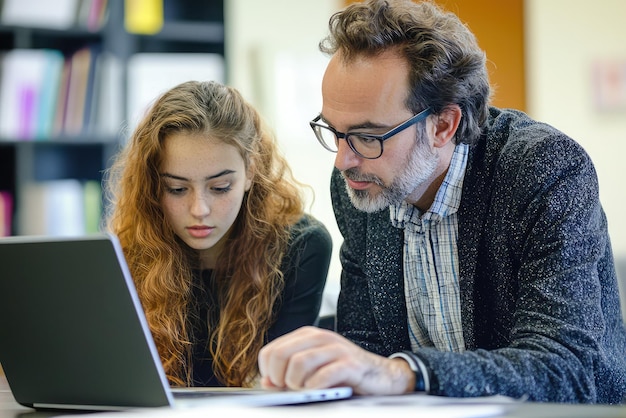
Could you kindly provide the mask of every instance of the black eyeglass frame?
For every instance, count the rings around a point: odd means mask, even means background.
[[[357,132],[340,132],[328,125],[317,123],[322,117],[321,113],[309,123],[316,137],[322,146],[329,151],[335,153],[339,150],[331,149],[322,138],[321,130],[324,129],[330,130],[335,136],[337,144],[339,139],[345,139],[352,151],[359,156],[366,159],[376,159],[383,155],[384,147],[384,141],[413,125],[419,123],[431,114],[431,108],[429,107],[422,111],[383,134],[379,135]],[[380,141],[380,153],[374,157],[369,157],[365,156],[357,150],[350,139],[350,136],[356,136],[367,139],[376,140]]]

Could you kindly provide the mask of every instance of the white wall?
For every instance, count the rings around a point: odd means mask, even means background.
[[[328,59],[317,49],[320,40],[326,33],[329,16],[341,7],[340,0],[317,0],[304,4],[300,1],[286,0],[273,0],[269,2],[254,0],[225,0],[226,52],[229,84],[239,89],[246,98],[256,105],[273,127],[283,151],[290,163],[297,179],[313,187],[314,195],[309,194],[310,212],[325,224],[333,236],[333,254],[321,314],[334,312],[339,286],[340,265],[338,251],[342,240],[333,215],[329,192],[329,180],[335,155],[323,149],[318,143],[308,123],[321,111],[321,79]]]
[[[626,196],[622,182],[626,177],[626,111],[602,111],[594,104],[592,66],[598,60],[618,58],[626,61],[626,0],[526,0],[526,30],[527,94],[528,112],[531,116],[554,125],[582,144],[595,162],[600,182],[601,199],[607,214],[616,258],[626,260],[626,217],[620,215]],[[314,186],[316,198],[312,211],[332,230],[335,246],[328,286],[328,299],[323,309],[330,309],[337,291],[340,268],[337,253],[341,240],[333,217],[328,194],[328,177],[334,156],[318,145],[307,123],[321,108],[320,83],[326,60],[317,49],[317,42],[325,35],[329,16],[341,7],[341,0],[319,0],[308,2],[281,0],[266,2],[255,0],[226,0],[227,62],[229,83],[240,89],[246,97],[258,106],[274,127],[298,178]]]
[[[527,92],[528,112],[531,116],[549,123],[573,137],[588,151],[596,166],[600,183],[600,196],[608,219],[610,232],[622,287],[622,300],[626,303],[626,218],[622,214],[626,200],[626,162],[626,107],[605,110],[599,107],[594,99],[593,64],[605,60],[616,60],[624,64],[622,77],[626,82],[626,0],[526,0],[526,15]]]
[[[626,111],[602,111],[594,102],[593,64],[599,60],[621,58],[626,64],[626,1],[618,0],[527,0],[527,38],[528,110],[531,115],[554,125],[570,135],[584,146],[595,162],[600,179],[601,197],[609,219],[615,251],[620,254],[626,253],[626,218],[621,213],[626,195],[623,180],[626,176],[626,165],[624,159],[626,148]]]

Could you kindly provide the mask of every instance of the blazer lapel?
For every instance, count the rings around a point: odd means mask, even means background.
[[[409,349],[409,343],[406,304],[404,296],[403,261],[403,231],[392,226],[388,216],[390,211],[386,210],[369,216],[377,217],[382,216],[386,219],[376,219],[369,223],[366,264],[365,268],[368,276],[371,278],[369,291],[373,312],[382,338],[389,353]]]
[[[488,151],[488,144],[484,135],[476,144],[470,146],[466,171],[463,184],[462,196],[458,213],[459,231],[458,245],[460,298],[463,329],[466,349],[476,349],[475,330],[475,303],[478,296],[475,291],[476,269],[478,258],[478,243],[481,241],[492,195],[493,168],[489,162],[489,155],[495,151]]]

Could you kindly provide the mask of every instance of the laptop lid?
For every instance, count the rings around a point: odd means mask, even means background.
[[[119,242],[115,236],[106,233],[77,237],[18,236],[0,239],[0,361],[12,392],[17,402],[27,407],[98,410],[108,410],[141,407],[193,407],[227,402],[255,406],[294,404],[348,398],[353,393],[349,387],[287,392],[222,388],[195,388],[173,392],[169,386]]]
[[[116,238],[107,234],[82,237],[45,237],[25,236],[0,239],[0,360],[10,387],[17,402],[29,407],[74,407],[87,406],[91,408],[130,407],[142,406],[149,407],[172,405],[172,397],[136,292]]]

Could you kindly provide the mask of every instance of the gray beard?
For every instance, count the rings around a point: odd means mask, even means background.
[[[392,205],[399,205],[416,189],[430,179],[436,169],[439,159],[438,154],[430,149],[424,141],[417,141],[404,161],[403,168],[399,169],[400,174],[387,187],[378,176],[370,175],[363,175],[352,169],[345,170],[342,175],[357,181],[369,181],[378,185],[381,189],[379,193],[375,195],[371,194],[369,190],[355,190],[349,187],[347,181],[345,187],[352,203],[357,209],[365,212],[372,213],[383,210]]]

